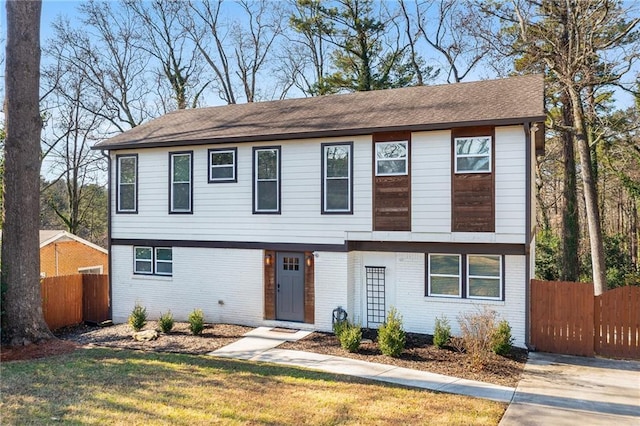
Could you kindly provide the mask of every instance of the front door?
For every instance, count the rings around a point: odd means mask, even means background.
[[[277,290],[276,303],[277,307],[276,314],[278,320],[295,321],[304,322],[304,254],[300,253],[277,253],[276,286]]]

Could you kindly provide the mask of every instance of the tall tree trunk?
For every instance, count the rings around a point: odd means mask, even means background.
[[[574,126],[580,161],[586,212],[591,252],[594,287],[594,295],[600,295],[607,289],[606,280],[606,269],[603,239],[596,185],[596,181],[594,180],[590,149],[585,129],[584,117],[582,107],[577,90],[572,85],[568,81],[567,88],[571,101]]]
[[[565,281],[577,281],[579,277],[579,246],[580,234],[577,189],[575,156],[574,141],[574,135],[568,131],[562,132],[564,167],[563,171],[564,183],[563,187],[562,220],[562,270],[560,271],[561,279]],[[572,126],[571,109],[568,97],[564,94],[563,98],[562,115],[565,126]]]
[[[42,123],[39,111],[40,23],[41,1],[6,1],[7,20],[5,100],[6,123],[4,200],[5,204],[5,220],[3,224],[2,255],[2,280],[7,286],[5,304],[7,324],[4,328],[11,343],[24,345],[53,337],[43,318],[40,282],[39,240],[40,152],[40,139]]]

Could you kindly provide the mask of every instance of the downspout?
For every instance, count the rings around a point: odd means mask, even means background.
[[[107,204],[108,208],[107,223],[108,232],[107,239],[108,263],[109,273],[108,271],[109,294],[109,303],[108,316],[111,321],[113,316],[112,311],[112,271],[113,271],[112,264],[111,239],[112,232],[111,225],[111,213],[112,209],[111,192],[112,183],[111,164],[111,159],[108,150],[101,150],[101,154],[107,159],[108,165],[107,169],[108,173],[107,190],[108,197]]]
[[[531,346],[530,335],[531,322],[530,318],[531,300],[531,252],[532,230],[532,198],[533,194],[532,187],[532,165],[532,141],[536,139],[532,137],[538,129],[535,123],[533,125],[529,122],[524,122],[525,144],[525,164],[526,174],[525,207],[526,211],[525,218],[525,310],[525,344],[528,350],[535,351],[535,347]]]

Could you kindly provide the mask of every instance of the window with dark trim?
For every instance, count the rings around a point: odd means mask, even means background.
[[[454,139],[455,147],[454,146],[455,156],[455,173],[491,173],[492,169],[491,158],[492,136],[475,136],[473,137],[458,137]]]
[[[281,163],[280,156],[280,146],[276,147],[253,147],[253,174],[254,178],[253,193],[253,213],[280,214],[280,167]]]
[[[193,155],[192,151],[187,151],[183,152],[173,152],[169,153],[170,158],[169,213],[192,213],[192,200],[193,190],[192,186],[193,168]]]
[[[387,142],[375,142],[375,176],[387,176],[408,175],[408,154],[409,146],[408,141],[391,141]]]
[[[353,185],[352,176],[353,163],[352,152],[353,143],[341,143],[339,144],[322,144],[322,154],[323,158],[322,167],[322,213],[327,213],[348,214],[352,213],[352,189]]]
[[[134,246],[134,274],[172,276],[172,248],[168,247],[156,247]]]
[[[137,154],[133,155],[120,155],[116,156],[116,177],[117,181],[116,186],[116,213],[137,213]]]
[[[226,148],[222,149],[208,149],[208,183],[216,183],[237,182],[237,165],[236,161],[237,155],[237,148]]]
[[[504,300],[504,268],[503,255],[475,254],[442,254],[432,253],[427,255],[427,285],[426,292],[427,296],[491,300]]]
[[[473,298],[502,300],[502,257],[497,255],[467,255],[467,277],[466,275],[467,298]]]
[[[462,282],[462,260],[461,255],[453,254],[428,254],[428,294],[432,296],[453,297],[461,297],[462,291],[461,292]]]

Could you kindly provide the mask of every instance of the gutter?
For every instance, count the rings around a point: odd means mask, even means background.
[[[112,185],[111,160],[108,150],[102,149],[101,153],[107,160],[108,165],[107,170],[108,174],[107,189],[108,196],[107,205],[108,209],[107,216],[107,228],[108,232],[107,239],[108,263],[109,271],[108,275],[109,291],[109,305],[108,312],[109,320],[112,320],[113,315],[112,310],[112,276],[113,272],[112,265],[111,240],[112,233],[111,220],[112,201],[111,200],[111,189]]]
[[[525,345],[529,351],[535,351],[535,347],[531,345],[530,339],[531,335],[531,321],[530,317],[531,301],[531,244],[533,237],[532,222],[533,224],[532,212],[533,188],[532,190],[533,175],[532,171],[533,163],[533,141],[535,141],[535,133],[540,130],[536,123],[524,122],[525,144],[525,165],[526,173],[525,218],[525,301]]]

